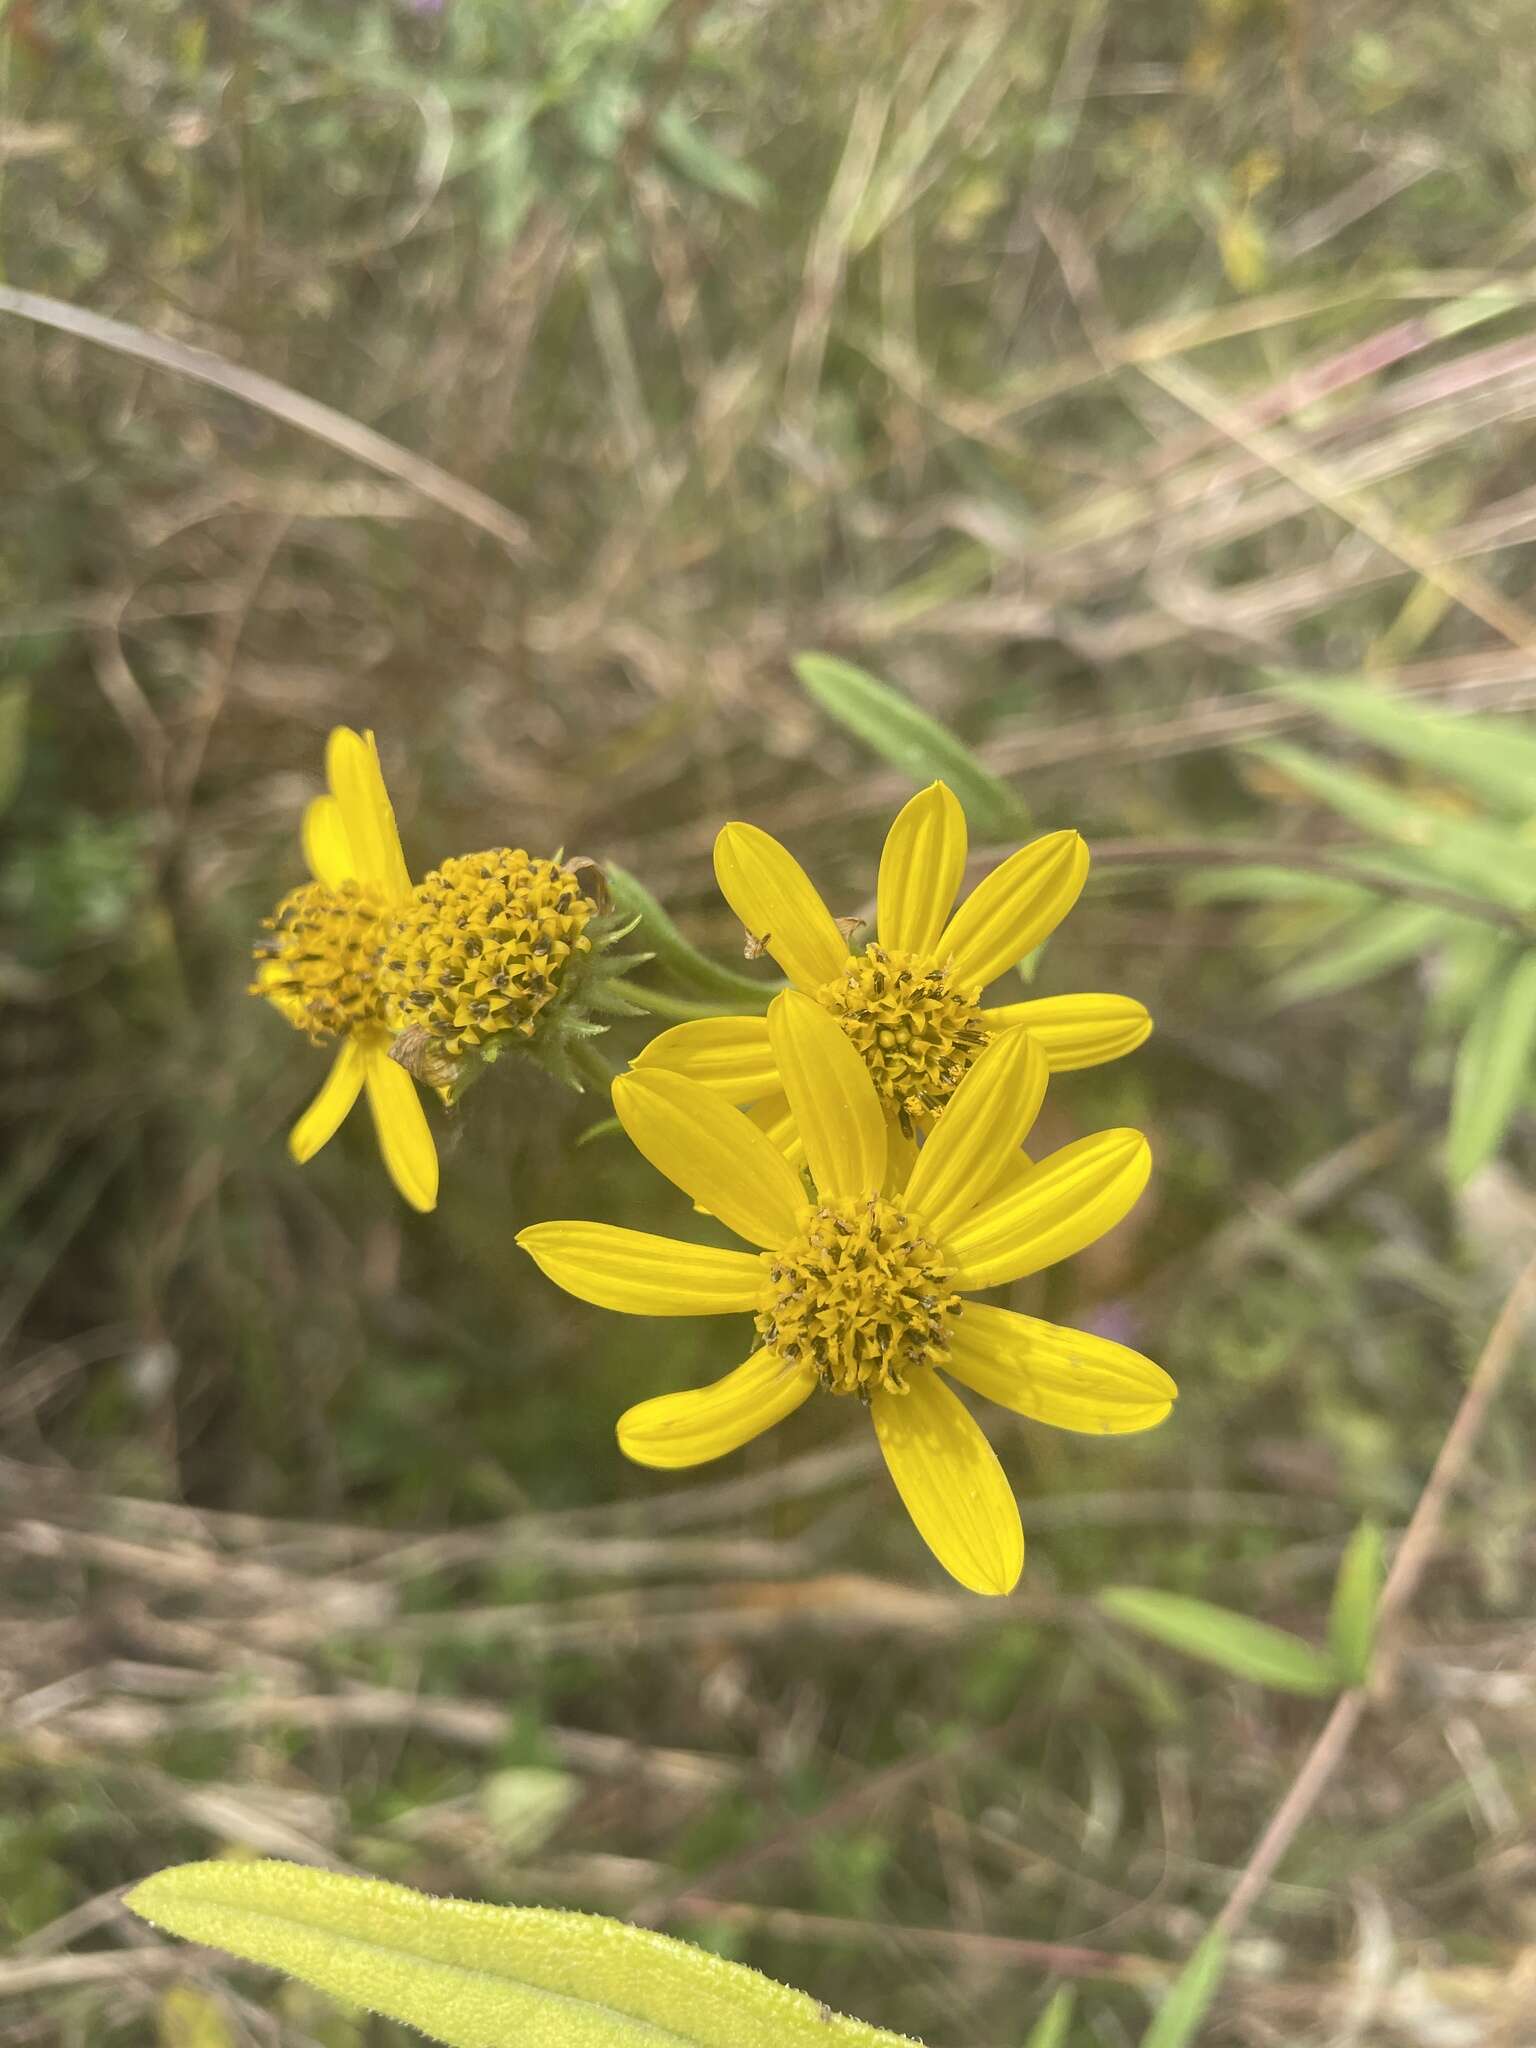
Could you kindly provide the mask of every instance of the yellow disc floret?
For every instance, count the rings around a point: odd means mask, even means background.
[[[448,861],[425,877],[400,909],[390,931],[381,970],[381,986],[402,1024],[422,1026],[441,1050],[455,1056],[506,1030],[532,1036],[540,1013],[556,995],[573,955],[591,950],[583,929],[596,909],[569,868],[550,859],[534,859],[520,849],[500,848]]]
[[[851,957],[846,968],[816,992],[817,1000],[835,1017],[860,1052],[882,1098],[908,1135],[932,1122],[988,1040],[978,1002],[979,988],[953,985],[947,967],[924,957],[893,951],[872,943],[862,954]]]
[[[259,969],[250,991],[266,997],[314,1043],[381,1027],[385,1012],[378,978],[389,914],[380,893],[351,879],[334,887],[313,881],[291,891],[262,924],[273,935],[254,950]]]
[[[868,1398],[873,1391],[907,1392],[909,1372],[945,1362],[948,1321],[961,1312],[961,1303],[949,1285],[950,1270],[937,1247],[922,1234],[922,1224],[891,1203],[873,1195],[863,1202],[826,1203],[807,1211],[800,1236],[779,1253],[765,1255],[770,1280],[755,1322],[764,1344],[788,1366],[814,1371],[828,1391]]]

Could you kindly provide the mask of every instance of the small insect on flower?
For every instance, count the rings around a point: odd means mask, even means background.
[[[764,1032],[801,1140],[814,1196],[767,1133],[708,1087],[658,1066],[635,1069],[613,1082],[613,1102],[626,1132],[650,1162],[760,1253],[708,1248],[602,1224],[557,1221],[524,1229],[517,1241],[560,1287],[599,1306],[648,1315],[752,1314],[758,1341],[747,1361],[710,1386],[644,1401],[620,1417],[617,1441],[632,1460],[661,1468],[687,1467],[729,1453],[797,1409],[817,1388],[866,1405],[891,1476],[922,1537],[953,1577],[976,1593],[1008,1593],[1022,1570],[1024,1542],[1017,1506],[994,1452],[947,1378],[1036,1421],[1092,1434],[1147,1429],[1167,1416],[1177,1389],[1160,1367],[1121,1344],[960,1297],[1040,1271],[1092,1243],[1125,1216],[1148,1179],[1149,1148],[1136,1130],[1102,1131],[1032,1164],[1019,1150],[1046,1091],[1048,1058],[1029,1031],[1000,1032],[968,1064],[914,1158],[894,1144],[880,1093],[851,1038],[811,995],[787,990],[770,1005]]]
[[[1000,1032],[1022,1027],[1036,1040],[1052,1072],[1091,1066],[1130,1053],[1152,1029],[1145,1007],[1131,998],[1107,993],[1049,997],[983,1009],[981,993],[1043,942],[1074,905],[1088,873],[1089,853],[1077,832],[1061,830],[1026,845],[996,867],[950,915],[968,855],[962,807],[946,785],[937,781],[907,802],[889,830],[878,870],[876,936],[859,951],[849,951],[855,919],[835,919],[798,863],[778,841],[750,823],[728,823],[715,841],[715,871],[723,894],[749,933],[748,956],[767,950],[792,983],[834,1017],[862,1057],[896,1134],[908,1145],[931,1125],[984,1048]],[[658,1034],[634,1063],[639,1070],[681,1073],[754,1110],[754,1119],[785,1141],[788,1109],[762,1017],[691,1020]]]
[[[372,731],[332,730],[326,749],[327,794],[313,799],[304,815],[301,843],[313,879],[288,893],[264,924],[269,936],[254,949],[258,968],[250,992],[264,997],[318,1046],[341,1042],[326,1082],[290,1133],[290,1152],[302,1164],[330,1140],[365,1089],[384,1162],[401,1196],[420,1212],[436,1207],[439,1165],[431,1132],[410,1074],[389,1055],[399,1025],[380,977],[390,923],[412,890]]]

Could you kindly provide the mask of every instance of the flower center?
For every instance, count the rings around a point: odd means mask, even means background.
[[[938,1114],[987,1040],[977,1001],[979,989],[952,986],[947,967],[920,956],[890,951],[872,943],[863,954],[850,958],[847,967],[815,993],[819,1002],[835,1016],[863,1057],[879,1093],[909,1137]]]
[[[948,1287],[949,1270],[938,1248],[921,1233],[921,1224],[878,1196],[863,1202],[824,1203],[807,1212],[801,1235],[780,1253],[765,1255],[770,1281],[755,1322],[764,1344],[788,1365],[812,1369],[830,1392],[868,1398],[876,1388],[903,1394],[910,1370],[942,1363],[948,1345],[947,1322],[962,1311],[960,1300]]]
[[[539,1013],[558,992],[563,972],[573,955],[591,950],[583,929],[595,910],[571,870],[550,859],[531,859],[523,850],[500,848],[447,861],[416,886],[391,928],[380,972],[381,986],[403,1021],[424,1027],[441,1050],[455,1056],[508,1029],[531,1037]]]
[[[254,949],[259,971],[249,990],[265,997],[316,1044],[383,1024],[384,1009],[378,979],[386,929],[386,906],[379,893],[350,879],[334,888],[316,881],[300,886],[286,895],[262,926],[273,935]]]

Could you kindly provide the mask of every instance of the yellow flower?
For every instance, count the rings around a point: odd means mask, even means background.
[[[1047,1087],[1047,1060],[1030,1032],[1002,1032],[969,1066],[914,1159],[892,1143],[888,1120],[864,1062],[827,1012],[802,992],[776,997],[765,1022],[768,1045],[802,1140],[814,1196],[768,1135],[709,1088],[658,1066],[632,1070],[613,1082],[613,1102],[627,1133],[650,1162],[761,1254],[703,1247],[599,1223],[555,1222],[524,1229],[517,1241],[566,1291],[601,1306],[650,1316],[742,1312],[754,1315],[759,1343],[745,1363],[710,1386],[644,1401],[619,1419],[618,1444],[632,1460],[660,1468],[688,1467],[729,1453],[799,1407],[818,1386],[866,1402],[886,1464],[919,1532],[951,1575],[977,1593],[1006,1594],[1023,1568],[1023,1536],[1015,1498],[985,1437],[943,1375],[1031,1419],[1087,1433],[1149,1428],[1167,1415],[1177,1390],[1161,1368],[1122,1345],[958,1296],[1033,1274],[1090,1244],[1125,1216],[1146,1182],[1150,1152],[1140,1132],[1118,1129],[1083,1138],[1033,1165],[1018,1151]]]
[[[288,894],[265,923],[272,936],[257,949],[258,972],[252,987],[317,1044],[341,1041],[327,1079],[290,1134],[290,1153],[302,1164],[328,1142],[365,1089],[384,1162],[398,1190],[416,1210],[430,1211],[437,1201],[438,1165],[433,1138],[411,1077],[388,1053],[400,1025],[381,986],[380,971],[392,918],[411,895],[411,885],[372,733],[335,728],[325,750],[328,793],[310,802],[303,821],[303,850],[313,879]]]
[[[937,781],[905,804],[889,831],[879,865],[875,940],[853,951],[803,869],[778,841],[750,823],[728,823],[715,841],[715,868],[721,891],[755,943],[772,955],[791,982],[834,1016],[861,1055],[890,1116],[908,1141],[928,1127],[994,1034],[1021,1027],[1037,1042],[1052,1072],[1091,1066],[1129,1053],[1152,1029],[1146,1009],[1131,998],[1108,994],[1049,997],[983,1009],[981,992],[1040,944],[1071,909],[1086,879],[1089,853],[1077,832],[1061,830],[1026,845],[1000,864],[950,915],[968,855],[962,807],[945,784]],[[642,1071],[681,1072],[743,1106],[782,1143],[790,1142],[786,1103],[762,1017],[690,1021],[659,1034],[633,1064]]]

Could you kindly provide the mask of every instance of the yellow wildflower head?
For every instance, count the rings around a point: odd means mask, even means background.
[[[929,1128],[986,1046],[998,1032],[1023,1028],[1034,1038],[1052,1071],[1095,1065],[1134,1050],[1152,1028],[1143,1005],[1131,998],[1108,994],[1054,997],[984,1008],[984,990],[1041,944],[1076,902],[1088,870],[1088,851],[1076,831],[1053,832],[1012,853],[952,910],[967,860],[967,834],[961,806],[945,784],[937,782],[908,801],[889,830],[879,867],[875,934],[863,948],[851,951],[843,930],[787,848],[754,825],[729,823],[715,842],[715,869],[722,891],[755,946],[771,954],[792,983],[831,1015],[859,1053],[891,1120],[909,1140]],[[761,1017],[686,1022],[657,1036],[635,1066],[682,1073],[755,1110],[770,1128],[784,1117],[784,1092]]]
[[[446,861],[417,885],[391,925],[382,959],[379,982],[386,1002],[404,1023],[424,1029],[435,1046],[450,1056],[474,1050],[507,1030],[531,1038],[543,1010],[559,995],[573,957],[592,949],[585,928],[597,907],[583,892],[575,869],[556,860],[533,858],[521,849],[499,848]]]
[[[1006,1594],[1018,1580],[1025,1547],[1016,1503],[994,1453],[947,1379],[1036,1420],[1092,1434],[1144,1429],[1165,1418],[1176,1390],[1152,1361],[1110,1340],[958,1297],[1035,1273],[1093,1242],[1126,1214],[1148,1178],[1149,1149],[1138,1131],[1099,1132],[1032,1164],[1019,1150],[1047,1086],[1047,1057],[1028,1031],[999,1032],[970,1064],[919,1149],[898,1144],[869,1069],[843,1028],[812,995],[790,990],[773,1001],[764,1026],[807,1166],[804,1179],[764,1131],[708,1087],[661,1067],[639,1067],[613,1083],[615,1110],[640,1151],[694,1200],[760,1252],[708,1248],[594,1223],[534,1225],[517,1239],[550,1277],[573,1294],[602,1306],[651,1315],[744,1312],[754,1317],[758,1344],[743,1364],[709,1387],[640,1402],[617,1425],[621,1448],[638,1462],[664,1468],[690,1466],[728,1453],[798,1408],[819,1386],[864,1400],[892,1478],[918,1529],[946,1570],[975,1592]]]
[[[411,1077],[389,1056],[394,1020],[380,973],[389,923],[410,891],[410,882],[373,735],[336,727],[329,736],[326,752],[327,793],[309,803],[301,836],[312,880],[287,894],[264,924],[268,935],[256,949],[257,973],[250,987],[318,1044],[340,1042],[328,1078],[290,1133],[290,1152],[302,1164],[328,1143],[362,1093],[366,1092],[384,1161],[401,1195],[419,1211],[435,1207],[439,1173],[434,1143]]]

